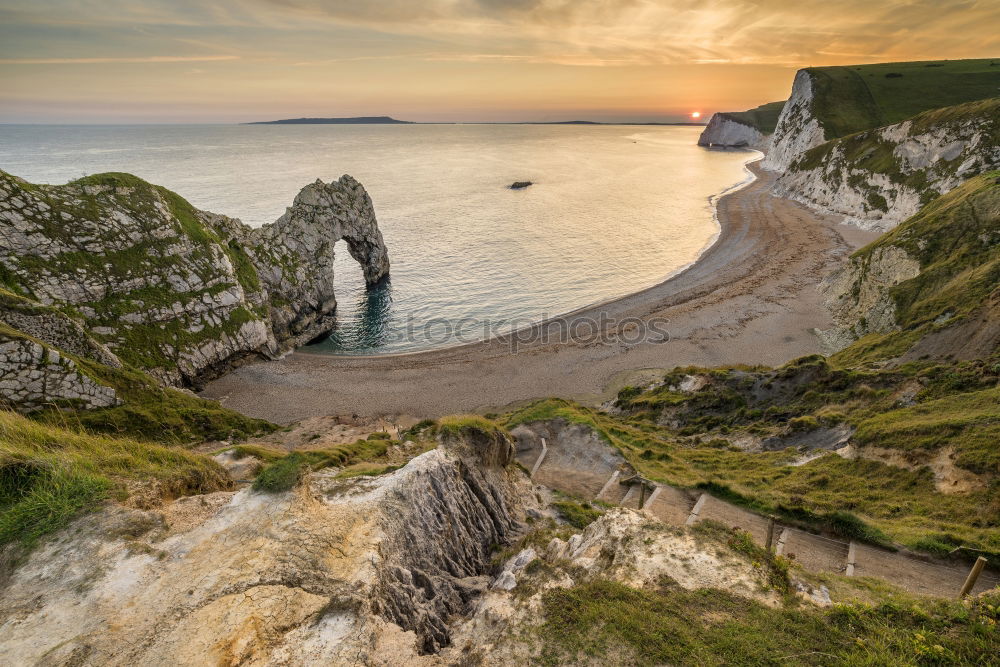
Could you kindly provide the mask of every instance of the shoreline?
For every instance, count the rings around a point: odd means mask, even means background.
[[[325,352],[312,352],[305,346],[294,349],[281,356],[280,360],[294,354],[315,355],[321,357],[328,357],[358,359],[380,359],[390,357],[395,358],[458,350],[469,347],[473,347],[549,325],[571,317],[586,317],[588,312],[596,312],[620,300],[660,287],[697,265],[702,259],[722,238],[724,227],[718,216],[718,202],[728,195],[748,187],[758,179],[758,174],[751,166],[763,161],[765,154],[752,148],[749,152],[757,154],[742,165],[747,175],[742,180],[707,198],[712,210],[712,219],[716,228],[714,233],[699,251],[692,261],[675,269],[656,281],[624,295],[596,301],[502,334],[498,334],[486,339],[437,347],[397,352],[388,352],[374,355],[356,354],[336,354]]]
[[[276,361],[251,362],[207,384],[201,395],[245,414],[283,423],[320,415],[349,414],[367,417],[402,414],[423,418],[462,412],[481,412],[554,395],[596,405],[624,382],[681,365],[778,364],[822,349],[812,330],[832,326],[815,286],[850,253],[878,236],[817,214],[795,202],[769,194],[775,175],[760,168],[759,158],[744,165],[753,177],[716,197],[715,216],[720,226],[718,235],[696,261],[657,284],[618,298],[575,310],[498,337],[451,347],[373,356],[339,356],[295,351]],[[605,328],[603,341],[538,341],[538,333],[557,325],[567,329],[601,319],[617,321],[637,318],[647,325],[653,320],[669,324],[669,341],[631,343],[623,337],[629,332]],[[511,350],[511,336],[524,341],[530,334],[533,339]]]

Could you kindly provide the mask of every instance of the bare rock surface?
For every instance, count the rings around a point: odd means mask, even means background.
[[[85,409],[109,407],[120,404],[114,389],[98,382],[83,372],[73,360],[63,356],[56,350],[26,338],[10,336],[0,331],[0,402],[23,411],[30,411],[55,403]]]
[[[899,246],[885,246],[877,249],[867,257],[855,257],[824,280],[820,287],[837,327],[823,332],[835,350],[840,348],[869,333],[884,333],[898,328],[896,320],[896,306],[889,290],[900,283],[915,277],[920,273],[920,263]]]
[[[152,665],[263,664],[420,664],[451,643],[451,619],[469,612],[490,581],[487,572],[494,545],[507,543],[523,531],[524,503],[534,497],[524,475],[511,463],[514,449],[505,438],[490,440],[450,441],[415,458],[402,469],[377,477],[337,478],[335,468],[316,474],[294,491],[273,495],[246,489],[178,500],[162,510],[143,511],[112,507],[79,521],[42,545],[3,582],[0,609],[0,664]]]
[[[788,168],[802,153],[826,141],[824,129],[814,114],[812,108],[814,100],[814,86],[813,75],[806,69],[797,72],[793,84],[791,95],[781,113],[767,154],[762,163],[763,168],[773,171],[781,172]]]

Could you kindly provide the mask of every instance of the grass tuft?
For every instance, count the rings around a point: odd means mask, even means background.
[[[307,473],[329,467],[346,466],[363,461],[369,461],[385,455],[388,449],[388,441],[380,438],[365,440],[359,440],[354,443],[339,445],[330,449],[297,451],[272,460],[263,467],[254,482],[253,489],[261,492],[276,493],[287,491],[295,487]]]
[[[178,449],[136,440],[76,431],[38,423],[10,411],[0,410],[0,544],[17,542],[30,548],[41,537],[67,525],[75,517],[98,506],[106,498],[127,496],[126,483],[132,481],[158,482],[163,493],[172,496],[209,492],[230,487],[230,482],[224,470],[208,457]]]

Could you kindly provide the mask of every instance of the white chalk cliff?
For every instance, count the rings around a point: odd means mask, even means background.
[[[738,120],[724,113],[715,113],[699,138],[698,145],[708,147],[717,147],[750,148],[763,151],[767,151],[770,144],[770,135],[766,135],[753,126]]]
[[[1000,167],[1000,101],[994,99],[926,112],[904,122],[834,140],[792,160],[774,186],[774,193],[800,202],[819,212],[841,216],[844,222],[875,231],[887,231],[913,215],[932,199],[951,190],[972,176]],[[779,145],[778,141],[768,158],[774,165],[787,158],[773,156]],[[787,149],[792,143],[785,140],[781,145]]]
[[[796,75],[793,83],[792,92],[781,113],[767,154],[762,163],[763,168],[775,171],[782,171],[788,168],[793,161],[806,151],[826,141],[823,127],[813,113],[813,103],[814,99],[812,74],[808,70],[802,69]]]

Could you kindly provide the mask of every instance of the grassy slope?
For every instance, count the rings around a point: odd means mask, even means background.
[[[700,487],[761,512],[776,513],[783,518],[850,537],[879,542],[887,539],[940,554],[962,544],[1000,552],[1000,450],[996,446],[1000,417],[995,409],[1000,375],[1000,359],[944,365],[916,364],[893,370],[851,370],[832,367],[820,357],[808,357],[778,369],[679,369],[667,375],[662,385],[649,391],[625,388],[618,401],[626,415],[614,416],[559,400],[541,401],[509,415],[508,425],[557,417],[592,425],[646,477],[682,487]],[[957,449],[958,463],[992,480],[988,488],[967,494],[945,495],[938,492],[929,469],[909,470],[866,460],[847,460],[831,453],[802,465],[790,465],[801,455],[796,447],[751,454],[734,445],[743,438],[786,437],[842,423],[857,429],[854,442],[896,449],[919,462],[922,454],[948,445]],[[689,395],[672,390],[686,373],[707,376],[708,386]],[[900,408],[901,392],[915,386],[914,407]]]
[[[534,631],[541,650],[541,665],[579,664],[581,655],[596,659],[594,664],[660,665],[667,664],[730,665],[802,664],[813,665],[959,664],[980,665],[1000,649],[998,594],[970,602],[916,600],[896,593],[874,606],[854,601],[825,610],[791,601],[774,608],[718,590],[706,589],[687,591],[669,581],[648,589],[636,589],[614,581],[597,579],[569,588],[553,588],[542,596],[543,623]]]
[[[64,526],[77,515],[93,508],[107,498],[123,499],[128,496],[127,483],[137,481],[156,482],[165,496],[208,492],[229,487],[230,482],[224,471],[209,458],[179,449],[137,440],[99,435],[39,423],[5,410],[0,410],[0,546],[15,541],[30,546],[41,536]]]
[[[772,134],[777,124],[778,118],[785,104],[784,100],[765,104],[749,110],[741,112],[726,112],[719,114],[735,121],[755,128],[764,134]]]
[[[866,336],[834,357],[835,363],[846,366],[899,356],[926,335],[943,328],[957,325],[995,298],[1000,290],[1000,183],[1000,171],[995,171],[974,178],[926,206],[917,214],[853,255],[852,260],[863,269],[867,259],[880,248],[896,245],[921,263],[919,276],[891,288],[890,293],[895,302],[898,331]]]
[[[932,61],[810,68],[815,80],[815,105],[813,111],[825,128],[827,140],[869,129],[899,122],[924,111],[996,96],[1000,83],[1000,60],[978,60]]]
[[[769,605],[716,588],[685,590],[666,574],[641,588],[591,574],[567,561],[535,560],[520,573],[513,594],[517,600],[530,599],[531,614],[516,636],[536,652],[531,662],[546,665],[579,664],[626,665],[788,665],[985,664],[982,659],[1000,650],[1000,592],[962,601],[930,599],[909,595],[877,579],[810,573],[756,545],[747,532],[708,520],[683,529],[650,522],[643,529],[691,535],[704,553],[712,553],[724,561],[743,560],[760,573],[759,587],[772,593],[775,603]],[[553,536],[565,539],[575,531],[542,523],[497,557],[498,565],[528,546],[543,550]],[[790,576],[816,588],[826,586],[836,604],[821,609],[795,595]],[[648,532],[639,539],[656,539]]]

